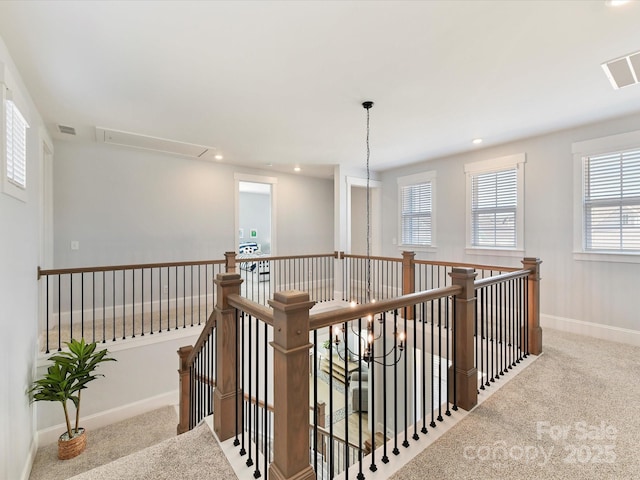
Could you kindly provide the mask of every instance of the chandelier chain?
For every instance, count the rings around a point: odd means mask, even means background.
[[[366,282],[367,280],[366,289],[367,303],[371,301],[371,277],[370,238],[370,107],[365,107],[367,112],[366,133],[366,258],[367,265],[366,266]]]

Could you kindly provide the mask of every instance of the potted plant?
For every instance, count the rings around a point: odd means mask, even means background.
[[[67,431],[60,436],[58,443],[58,456],[61,460],[72,458],[80,454],[86,447],[86,436],[83,428],[79,428],[81,394],[83,389],[87,388],[88,383],[103,375],[94,373],[99,364],[106,361],[115,361],[114,358],[107,357],[107,349],[96,351],[97,342],[87,343],[82,338],[80,342],[72,338],[71,342],[65,342],[69,350],[57,353],[49,358],[54,363],[48,367],[47,372],[42,378],[34,381],[29,391],[32,401],[56,401],[61,403],[64,411]],[[70,399],[76,408],[75,425],[72,430],[67,403]]]

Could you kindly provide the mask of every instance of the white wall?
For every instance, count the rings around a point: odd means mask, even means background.
[[[0,371],[0,422],[2,426],[0,436],[0,478],[19,479],[28,472],[35,449],[35,426],[33,410],[29,403],[26,392],[33,378],[36,355],[38,304],[37,268],[40,262],[41,210],[42,174],[41,170],[42,134],[42,119],[34,106],[5,45],[0,38],[0,60],[11,78],[8,86],[26,102],[26,115],[30,124],[27,134],[27,203],[0,193],[0,314]],[[4,150],[4,139],[0,146]]]
[[[234,173],[266,174],[252,170],[147,151],[104,145],[56,141],[54,182],[55,186],[54,218],[55,230],[55,267],[66,267],[190,260],[221,259],[225,251],[237,250],[234,241]],[[329,180],[267,172],[268,176],[277,177],[277,233],[279,254],[324,253],[333,251],[333,182]],[[70,249],[71,240],[79,241],[80,249],[74,252]]]
[[[148,336],[144,340],[140,337],[127,345],[107,343],[98,345],[98,348],[107,348],[116,362],[107,362],[100,365],[96,372],[105,375],[92,382],[82,394],[81,415],[81,426],[89,430],[113,423],[161,406],[177,404],[179,381],[178,373],[179,361],[177,351],[181,346],[194,345],[203,327],[194,327],[174,332],[155,333],[153,339]],[[40,445],[55,442],[65,429],[63,409],[58,402],[38,402],[37,421]],[[41,361],[37,371],[39,375],[45,372],[49,362]],[[70,402],[70,419],[74,423],[75,411]]]
[[[634,330],[640,334],[640,315],[637,297],[640,264],[577,261],[573,257],[573,159],[570,146],[574,142],[637,130],[640,123],[640,114],[601,123],[559,132],[459,155],[429,161],[405,168],[383,172],[383,193],[384,255],[398,256],[401,249],[392,243],[393,237],[398,237],[398,206],[396,177],[431,170],[437,171],[437,253],[417,252],[417,258],[471,262],[486,264],[520,266],[519,259],[465,254],[465,187],[464,164],[519,153],[526,153],[525,178],[525,256],[542,258],[541,310],[543,323],[570,330],[605,336],[616,329],[600,329],[598,325]],[[623,338],[631,332],[617,331],[616,335]],[[581,322],[597,323],[595,327]],[[630,334],[637,341],[638,335]]]

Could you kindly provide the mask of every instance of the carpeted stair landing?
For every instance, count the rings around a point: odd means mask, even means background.
[[[195,429],[180,436],[176,436],[177,415],[175,407],[164,407],[120,422],[87,432],[87,449],[80,455],[72,459],[63,461],[57,458],[57,444],[43,446],[38,451],[31,471],[30,480],[62,480],[71,478],[83,480],[152,479],[156,480],[169,479],[225,479],[236,478],[234,473],[209,428],[205,423]]]
[[[112,480],[116,479],[147,480],[225,480],[237,478],[208,426],[204,423],[190,431],[169,439],[161,443],[122,458],[71,478],[75,480]]]

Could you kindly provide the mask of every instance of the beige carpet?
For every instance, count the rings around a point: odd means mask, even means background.
[[[219,445],[208,426],[203,423],[195,429],[154,446],[117,460],[111,463],[71,478],[75,480],[210,480],[228,480],[236,477]]]
[[[72,459],[62,461],[57,458],[57,443],[39,448],[31,471],[30,480],[62,480],[87,471],[176,436],[178,417],[174,407],[164,407],[96,430],[87,432],[87,448],[82,454]]]
[[[398,480],[432,478],[441,479],[598,479],[640,479],[640,348],[545,329],[544,336],[544,354],[421,454],[390,478]]]
[[[443,436],[392,476],[392,480],[453,479],[571,479],[579,480],[640,479],[640,348],[549,330],[544,331],[544,355],[518,374]],[[203,425],[190,432],[78,476],[73,480],[132,479],[221,479],[236,478],[207,426]],[[31,479],[55,479],[72,477],[60,475],[55,459],[52,465],[45,465],[42,475],[37,477],[35,465]],[[81,462],[90,460],[89,449],[98,443],[90,437],[88,450],[77,459]],[[123,442],[128,435],[114,424],[118,441]],[[175,417],[167,424],[173,433],[177,421]],[[154,425],[161,423],[157,415],[149,414]],[[382,478],[365,471],[366,478]]]

